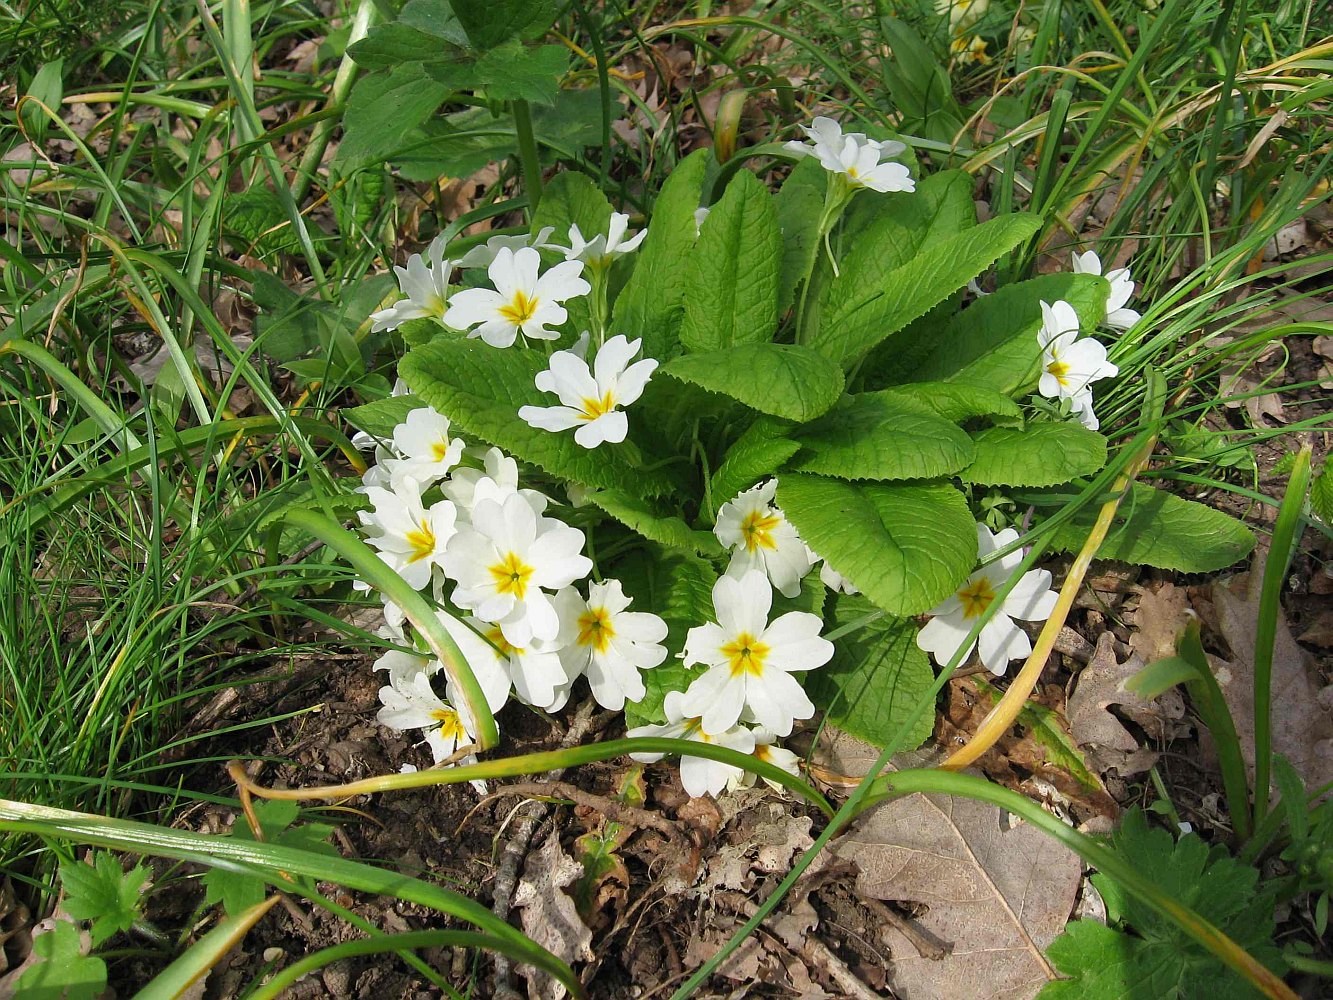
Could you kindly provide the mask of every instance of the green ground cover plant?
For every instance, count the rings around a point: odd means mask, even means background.
[[[1274,235],[1328,200],[1327,42],[1313,5],[1198,4],[879,5],[862,13],[776,2],[751,9],[420,0],[349,5],[336,28],[306,5],[224,3],[84,11],[112,29],[95,47],[41,31],[49,10],[4,11],[4,41],[19,67],[0,183],[6,230],[0,324],[0,514],[5,600],[0,607],[0,869],[35,900],[61,887],[63,910],[18,987],[71,997],[101,995],[114,941],[142,940],[165,968],[141,995],[173,996],[198,980],[287,893],[349,921],[367,935],[256,978],[250,996],[276,996],[302,974],[351,956],[394,952],[445,995],[459,993],[422,950],[450,946],[504,952],[583,992],[571,968],[466,895],[336,855],[325,815],[299,814],[295,802],[534,774],[615,757],[676,758],[687,793],[719,795],[763,777],[827,819],[813,845],[729,943],[677,988],[687,996],[775,909],[824,845],[869,807],[923,790],[977,798],[1024,817],[1097,867],[1109,923],[1075,922],[1049,953],[1063,979],[1045,991],[1110,996],[1156,969],[1152,997],[1222,981],[1242,995],[1292,996],[1280,975],[1329,971],[1318,943],[1274,944],[1274,905],[1308,899],[1321,936],[1328,921],[1327,803],[1263,743],[1274,711],[1256,688],[1257,776],[1247,778],[1196,632],[1140,680],[1152,692],[1180,683],[1219,746],[1232,830],[1226,839],[1176,838],[1133,811],[1109,841],[1081,836],[1018,794],[955,770],[994,742],[986,730],[941,769],[878,773],[890,756],[930,737],[938,694],[973,651],[993,675],[1024,660],[989,728],[1018,717],[1093,557],[1197,575],[1232,567],[1255,548],[1254,505],[1279,506],[1259,488],[1258,446],[1328,424],[1315,382],[1272,372],[1272,348],[1331,331],[1300,310],[1328,293],[1326,278],[1265,256]],[[437,767],[326,789],[269,790],[233,767],[239,800],[198,779],[223,762],[212,745],[279,720],[251,719],[229,733],[183,728],[207,700],[337,645],[378,656],[382,726],[425,741]],[[586,696],[623,715],[629,738],[512,756],[495,716],[511,698],[547,714]],[[1310,450],[1290,452],[1287,497],[1270,526],[1260,633],[1273,630],[1289,559],[1305,529],[1328,534],[1327,472],[1312,479]],[[883,754],[848,797],[831,803],[786,737],[805,721],[861,736]],[[208,933],[161,934],[143,915],[160,882],[120,853],[203,867]],[[472,929],[385,933],[336,902],[322,882],[411,900]],[[227,838],[173,830],[166,821],[187,802],[236,805],[247,819]],[[1296,401],[1284,427],[1225,416],[1277,384]],[[688,46],[697,68],[684,84],[662,73],[671,46]],[[269,66],[297,38],[314,52],[309,71]],[[383,608],[383,627],[348,625],[343,607]],[[450,206],[449,179],[477,176],[462,211]],[[1062,553],[1075,559],[1059,588],[1041,562]],[[154,365],[130,361],[143,338],[161,348]],[[1198,500],[1207,491],[1236,499],[1228,514]],[[1272,857],[1290,865],[1286,879],[1259,872]],[[1014,620],[1045,623],[1034,641]]]

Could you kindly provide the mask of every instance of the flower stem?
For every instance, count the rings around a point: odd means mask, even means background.
[[[542,174],[537,142],[534,133],[530,105],[526,100],[518,99],[512,102],[511,107],[517,135],[518,154],[524,177],[524,187],[528,202],[528,216],[530,222],[534,218],[542,193]]]

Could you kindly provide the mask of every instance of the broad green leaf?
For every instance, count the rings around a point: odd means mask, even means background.
[[[878,395],[886,398],[907,400],[929,408],[945,420],[956,423],[976,418],[988,418],[998,425],[1022,421],[1022,412],[1019,406],[1007,396],[990,389],[962,384],[935,382],[914,382],[881,390]]]
[[[400,20],[374,26],[366,37],[349,47],[347,52],[358,65],[368,70],[386,70],[402,64],[442,61],[452,58],[471,66],[474,62],[460,51],[443,44],[441,38],[418,27],[404,23]]]
[[[793,305],[797,287],[810,276],[821,244],[818,238],[818,226],[823,212],[828,174],[815,157],[804,157],[784,182],[775,197],[776,212],[782,239],[783,250],[780,271],[778,313],[783,314]]]
[[[917,625],[911,620],[885,616],[874,604],[859,595],[838,595],[834,616],[835,627],[841,627],[879,615],[836,640],[834,657],[827,665],[805,675],[805,687],[812,701],[825,712],[826,719],[848,733],[882,748],[898,734],[911,712],[927,697],[935,676],[925,653],[916,645]],[[907,750],[920,746],[931,734],[935,713],[923,712],[901,742],[900,749]]]
[[[41,105],[56,115],[60,115],[63,96],[63,58],[59,58],[42,65],[33,76],[24,96],[31,99],[20,106],[20,113],[29,136],[36,142],[40,144],[51,124],[51,119]]]
[[[139,864],[125,872],[116,857],[108,851],[94,853],[92,865],[75,862],[61,863],[60,868],[61,883],[65,893],[64,910],[70,917],[91,922],[90,935],[94,946],[101,944],[118,932],[128,930],[142,915],[142,893],[152,873],[146,866]]]
[[[661,512],[634,493],[621,490],[602,489],[587,494],[590,502],[628,527],[650,540],[670,549],[681,549],[707,556],[720,556],[723,550],[712,532],[695,530],[679,517]]]
[[[1203,504],[1183,499],[1146,485],[1135,484],[1131,494],[1123,500],[1097,557],[1189,573],[1211,572],[1227,568],[1249,555],[1256,543],[1252,532],[1240,521]],[[1052,539],[1053,548],[1077,552],[1085,542],[1098,513],[1096,505],[1090,505],[1056,531]]]
[[[878,606],[894,615],[907,616],[925,612],[951,593],[974,567],[977,556],[976,527],[963,494],[943,484],[853,484],[818,476],[788,472],[780,477],[777,500],[804,540]]]
[[[701,228],[699,239],[689,257],[685,281],[690,293],[685,298],[680,340],[690,350],[703,352],[737,345],[768,342],[776,331],[779,275],[782,256],[782,243],[774,201],[763,184],[750,172],[742,170],[731,180],[722,199],[714,206]]]
[[[32,941],[33,952],[41,959],[19,976],[12,995],[27,1000],[94,1000],[105,995],[107,984],[107,967],[102,959],[84,954],[79,929],[70,920],[57,919],[49,932],[36,935]]]
[[[847,368],[888,336],[892,335],[945,299],[1040,229],[1040,220],[1028,215],[1013,215],[996,218],[922,250],[910,260],[880,277],[861,277],[849,268],[830,284],[826,298],[830,305],[821,311],[819,326],[807,343]]]
[[[388,396],[387,397],[354,407],[346,408],[340,411],[341,416],[353,426],[381,440],[391,439],[395,428],[406,420],[407,415],[413,410],[427,405],[413,395]]]
[[[491,49],[506,41],[537,38],[544,34],[555,19],[557,8],[556,0],[449,0],[462,27],[473,46],[480,50]]]
[[[984,430],[972,436],[976,446],[975,459],[959,474],[964,481],[991,486],[1053,486],[1095,473],[1106,464],[1107,442],[1104,436],[1073,422],[1031,422],[1024,428],[997,427]]]
[[[703,180],[711,155],[709,150],[699,149],[678,164],[667,179],[654,204],[646,238],[636,254],[633,273],[614,303],[612,329],[631,339],[642,338],[644,356],[667,360],[678,352],[689,256],[697,238],[694,214],[699,205]]]
[[[545,353],[516,347],[500,351],[478,340],[436,340],[410,351],[400,364],[400,374],[418,397],[454,422],[457,428],[551,474],[585,486],[624,490],[644,496],[660,495],[669,487],[663,473],[638,468],[633,443],[604,444],[591,451],[575,443],[572,432],[556,433],[530,427],[516,415],[521,405],[558,406],[556,398],[535,388],[535,375],[547,366]],[[643,418],[642,401],[628,413],[631,425]]]
[[[577,171],[564,171],[555,175],[544,188],[538,208],[531,221],[531,231],[535,233],[546,227],[554,228],[553,240],[561,241],[566,239],[571,225],[577,224],[585,238],[607,232],[613,208],[606,196],[591,178]]]
[[[343,117],[344,134],[335,157],[336,164],[345,173],[393,158],[410,132],[436,110],[449,91],[449,87],[429,78],[420,63],[402,63],[385,72],[375,72],[362,77],[354,84]]]
[[[761,419],[754,422],[727,451],[723,461],[714,472],[710,481],[710,494],[715,509],[760,481],[774,475],[801,447],[787,436],[787,429],[773,420]]]
[[[834,409],[821,418],[790,434],[804,448],[793,463],[795,469],[848,479],[898,480],[936,478],[956,473],[974,459],[973,441],[963,430],[921,405],[887,393],[862,393],[844,397]]]
[[[937,380],[974,385],[1016,396],[1036,386],[1041,354],[1036,335],[1042,323],[1041,301],[1065,300],[1074,307],[1086,329],[1091,330],[1104,314],[1109,284],[1098,276],[1063,273],[1042,276],[1007,286],[976,301],[958,313],[939,338],[937,350],[916,367],[912,380]]]
[[[837,365],[816,352],[796,345],[765,343],[748,343],[720,350],[684,355],[673,359],[662,366],[660,371],[675,378],[730,397],[766,414],[802,422],[811,420],[826,412],[840,396],[843,388],[843,373]]]
[[[1321,471],[1311,484],[1309,495],[1311,509],[1328,525],[1333,527],[1333,459],[1326,457]]]
[[[559,90],[559,83],[569,64],[569,51],[560,45],[525,46],[515,40],[503,44],[483,54],[476,64],[476,79],[484,89],[487,99],[497,101],[526,100],[533,103],[553,105]]]
[[[281,253],[299,253],[300,240],[290,224],[286,211],[277,195],[261,186],[230,196],[225,203],[223,225],[237,247],[247,255],[262,259]],[[311,233],[317,240],[322,234],[316,229]]]
[[[422,31],[460,48],[466,48],[471,43],[448,0],[408,0],[399,14],[396,22]]]

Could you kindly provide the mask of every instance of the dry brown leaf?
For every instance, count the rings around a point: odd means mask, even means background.
[[[523,930],[532,940],[568,963],[591,961],[594,957],[591,945],[592,931],[580,920],[574,900],[563,890],[583,876],[583,866],[565,853],[560,844],[558,830],[553,830],[540,849],[528,855],[521,878],[513,898],[513,908],[520,910]],[[567,994],[566,988],[544,972],[521,966],[528,978],[528,989],[530,1000],[559,1000]]]
[[[1063,929],[1073,907],[1083,870],[1077,857],[1037,829],[988,804],[942,796],[916,795],[875,808],[858,822],[836,843],[835,856],[859,867],[856,889],[866,897],[912,904],[925,910],[913,920],[923,936],[953,950],[943,958],[925,958],[916,944],[894,926],[882,929],[880,940],[890,948],[886,984],[903,1000],[1031,997],[1053,976],[1043,951]],[[878,758],[874,747],[834,730],[826,747],[830,769],[852,776],[864,774]],[[939,760],[938,749],[896,755],[890,767],[923,767]]]
[[[1283,616],[1278,616],[1272,673],[1272,742],[1274,752],[1284,754],[1310,788],[1320,787],[1333,779],[1333,686],[1320,686],[1312,660],[1295,642]],[[1254,730],[1253,671],[1261,575],[1246,572],[1209,588],[1211,599],[1210,623],[1225,640],[1230,650],[1231,659],[1212,658],[1214,670],[1236,726],[1246,764],[1253,775],[1254,753]]]
[[[1130,648],[1148,664],[1175,655],[1178,636],[1190,617],[1187,591],[1168,582],[1162,584],[1157,590],[1142,589],[1137,610],[1125,616],[1135,630],[1130,639]]]
[[[1147,665],[1141,656],[1132,653],[1123,663],[1116,659],[1113,633],[1106,632],[1099,635],[1093,657],[1076,678],[1076,685],[1067,702],[1067,716],[1074,739],[1087,752],[1092,769],[1101,773],[1114,767],[1122,777],[1147,771],[1156,761],[1156,753],[1140,745],[1140,741],[1110,709],[1115,709],[1143,729],[1154,743],[1167,743],[1188,729],[1181,721],[1186,713],[1183,698],[1176,689],[1169,690],[1156,699],[1146,700],[1125,689],[1125,682]]]
[[[1301,634],[1300,641],[1326,648],[1333,648],[1333,611],[1325,611],[1312,621]]]

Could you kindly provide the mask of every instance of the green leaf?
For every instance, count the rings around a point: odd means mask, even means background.
[[[335,157],[335,163],[345,173],[394,158],[408,134],[436,110],[449,92],[449,87],[430,78],[420,63],[402,63],[387,72],[374,72],[358,79],[351,91],[343,118],[344,133]]]
[[[856,484],[806,474],[786,473],[779,480],[777,500],[804,540],[878,606],[895,615],[906,617],[924,612],[950,594],[971,571],[977,559],[976,527],[963,494],[943,484]]]
[[[462,64],[472,65],[473,61],[458,50],[443,45],[440,38],[417,27],[404,23],[400,20],[373,27],[364,38],[348,48],[347,52],[358,65],[368,70],[387,70],[402,64],[440,62],[452,59]]]
[[[412,394],[387,397],[354,407],[345,408],[340,411],[341,416],[354,427],[382,440],[391,440],[395,428],[406,420],[407,415],[413,410],[426,405]]]
[[[399,14],[397,22],[422,31],[459,48],[466,48],[469,44],[469,39],[448,0],[408,0]]]
[[[791,433],[803,449],[792,466],[799,470],[850,479],[890,480],[936,478],[957,472],[974,459],[973,443],[965,432],[924,406],[895,395],[882,393],[862,393],[844,397],[829,414]]]
[[[947,421],[958,423],[974,418],[985,417],[998,424],[1016,422],[1021,423],[1022,412],[1019,406],[1007,396],[987,388],[940,382],[914,382],[881,390],[879,394],[885,398],[907,400],[929,408]]]
[[[554,105],[559,89],[560,80],[569,66],[569,51],[561,45],[545,45],[527,47],[516,41],[510,41],[486,52],[476,63],[476,80],[484,88],[487,99],[497,101],[523,100],[549,106]]]
[[[1193,573],[1213,572],[1230,566],[1249,555],[1255,544],[1253,533],[1240,521],[1203,504],[1183,499],[1146,485],[1135,484],[1130,496],[1123,500],[1097,558]],[[1091,504],[1055,532],[1051,545],[1058,550],[1077,552],[1083,545],[1097,516],[1097,507]]]
[[[1048,984],[1040,995],[1045,998],[1077,998],[1089,1000],[1117,1000],[1129,996],[1238,1000],[1255,996],[1254,989],[1171,923],[1101,874],[1092,877],[1107,904],[1109,926],[1087,921],[1074,922],[1047,949],[1051,962],[1070,979]],[[1285,970],[1278,948],[1273,944],[1275,883],[1261,883],[1259,871],[1208,845],[1194,833],[1176,839],[1164,829],[1149,827],[1143,812],[1137,808],[1128,812],[1110,844],[1141,876],[1159,886],[1164,893],[1210,921],[1263,964],[1279,973]]]
[[[689,255],[696,242],[694,214],[699,205],[703,180],[712,153],[701,148],[691,154],[672,171],[656,200],[646,237],[635,257],[635,265],[631,277],[615,301],[612,328],[630,339],[642,338],[644,356],[665,360],[678,353],[680,326],[683,314]]]
[[[916,367],[912,380],[937,380],[974,385],[1016,396],[1035,387],[1039,373],[1040,353],[1036,335],[1043,321],[1039,302],[1067,301],[1074,307],[1086,329],[1091,329],[1104,316],[1109,284],[1098,276],[1063,273],[1042,276],[1007,286],[976,301],[956,315],[939,338],[936,350]]]
[[[531,231],[535,233],[546,227],[554,228],[554,239],[565,240],[572,224],[577,224],[585,238],[608,230],[613,208],[606,196],[593,180],[586,175],[576,171],[565,171],[555,175],[544,187],[538,208],[531,221]]]
[[[84,954],[79,929],[68,920],[57,919],[49,932],[37,935],[32,940],[32,950],[41,960],[25,971],[17,980],[15,996],[28,1000],[96,1000],[105,993],[107,982],[107,967],[102,959]]]
[[[669,691],[683,691],[700,671],[685,667],[676,655],[683,649],[686,635],[689,629],[715,620],[711,591],[718,575],[710,563],[691,555],[672,553],[662,556],[650,551],[643,553],[642,574],[637,580],[629,573],[621,577],[626,593],[634,598],[633,610],[655,610],[668,625],[667,647],[669,656],[660,666],[641,672],[646,690],[645,697],[638,703],[627,702],[625,708],[627,726],[666,722],[662,702]]]
[[[825,666],[806,675],[805,686],[812,701],[825,712],[827,720],[852,735],[883,748],[898,734],[911,712],[927,697],[934,677],[926,654],[916,645],[917,625],[910,620],[886,616],[868,600],[858,595],[838,595],[834,613],[834,625],[840,628],[874,615],[878,616],[836,640],[834,658]],[[923,712],[899,745],[904,750],[916,748],[931,735],[935,713]]]
[[[286,211],[277,195],[264,188],[255,188],[228,197],[223,220],[224,227],[240,250],[247,254],[261,259],[281,253],[294,253],[300,250],[300,241],[290,224]],[[317,229],[312,235],[319,235]]]
[[[479,340],[436,340],[412,350],[401,362],[399,372],[418,397],[454,422],[459,429],[551,474],[585,486],[622,490],[644,496],[660,495],[670,488],[663,472],[642,470],[633,458],[634,444],[603,444],[592,451],[575,443],[572,433],[555,433],[531,427],[516,416],[521,405],[555,406],[555,398],[536,389],[534,377],[547,366],[546,354],[517,347],[499,351]],[[631,427],[640,414],[630,410]]]
[[[880,32],[892,50],[892,58],[885,61],[882,68],[886,86],[891,96],[892,105],[902,113],[913,134],[922,134],[951,146],[957,141],[958,134],[964,127],[964,113],[953,96],[953,88],[947,71],[916,31],[902,20],[888,16],[879,18]]]
[[[827,173],[815,157],[804,157],[783,183],[775,198],[776,215],[781,233],[783,250],[780,269],[778,315],[786,312],[794,302],[796,290],[810,276],[821,244],[818,238],[818,227],[824,208]]]
[[[798,451],[800,446],[796,442],[785,436],[786,428],[775,421],[760,418],[753,423],[727,451],[723,461],[714,472],[710,481],[710,492],[714,505],[719,506],[760,481],[776,473],[782,465]]]
[[[812,350],[795,345],[766,343],[746,343],[720,350],[684,355],[671,360],[661,367],[660,372],[713,392],[731,397],[763,413],[800,422],[811,420],[826,412],[840,396],[844,383],[842,371],[836,364]]]
[[[847,368],[879,343],[937,305],[1038,230],[1041,222],[1028,214],[998,217],[922,250],[910,260],[879,278],[868,276],[869,269],[847,270],[830,284],[826,298],[830,305],[821,310],[819,327],[807,343]]]
[[[63,96],[63,57],[43,64],[32,77],[24,96],[32,100],[23,102],[19,110],[28,133],[39,145],[51,124],[51,117],[42,108],[42,104],[53,114],[60,115]]]
[[[60,864],[61,882],[66,894],[64,909],[73,919],[91,921],[90,934],[94,947],[106,941],[116,933],[128,930],[142,915],[141,895],[150,877],[150,872],[142,863],[124,872],[117,858],[109,852],[99,851],[94,854],[92,865],[70,862]]]
[[[557,8],[556,0],[451,0],[451,5],[463,29],[474,46],[481,50],[490,49],[512,39],[531,39],[544,35],[555,19]]]
[[[1104,466],[1107,458],[1107,442],[1104,436],[1074,422],[1032,422],[1023,428],[996,427],[984,430],[972,436],[976,446],[975,459],[960,473],[963,481],[987,485],[1053,486],[1093,474]]]
[[[1314,512],[1326,525],[1333,526],[1333,462],[1326,456],[1321,473],[1314,479],[1310,489],[1309,497],[1311,507]]]
[[[264,843],[335,856],[337,852],[328,841],[334,827],[321,823],[310,823],[293,826],[301,810],[297,803],[279,800],[255,801],[255,812],[264,835]],[[228,915],[235,916],[262,902],[267,892],[264,880],[248,874],[228,870],[220,868],[210,868],[201,878],[206,888],[205,905],[221,902]],[[254,841],[254,836],[243,816],[237,816],[230,836],[235,840]]]
[[[710,351],[741,344],[767,343],[776,331],[779,275],[782,256],[782,243],[774,201],[763,184],[749,171],[740,171],[730,182],[722,199],[715,205],[701,227],[700,236],[688,260],[685,282],[690,294],[685,298],[680,340],[691,351]]]
[[[621,490],[602,489],[587,494],[590,502],[637,533],[669,549],[680,549],[711,557],[723,555],[720,544],[712,533],[693,529],[680,517],[660,512],[645,500],[634,493]]]

